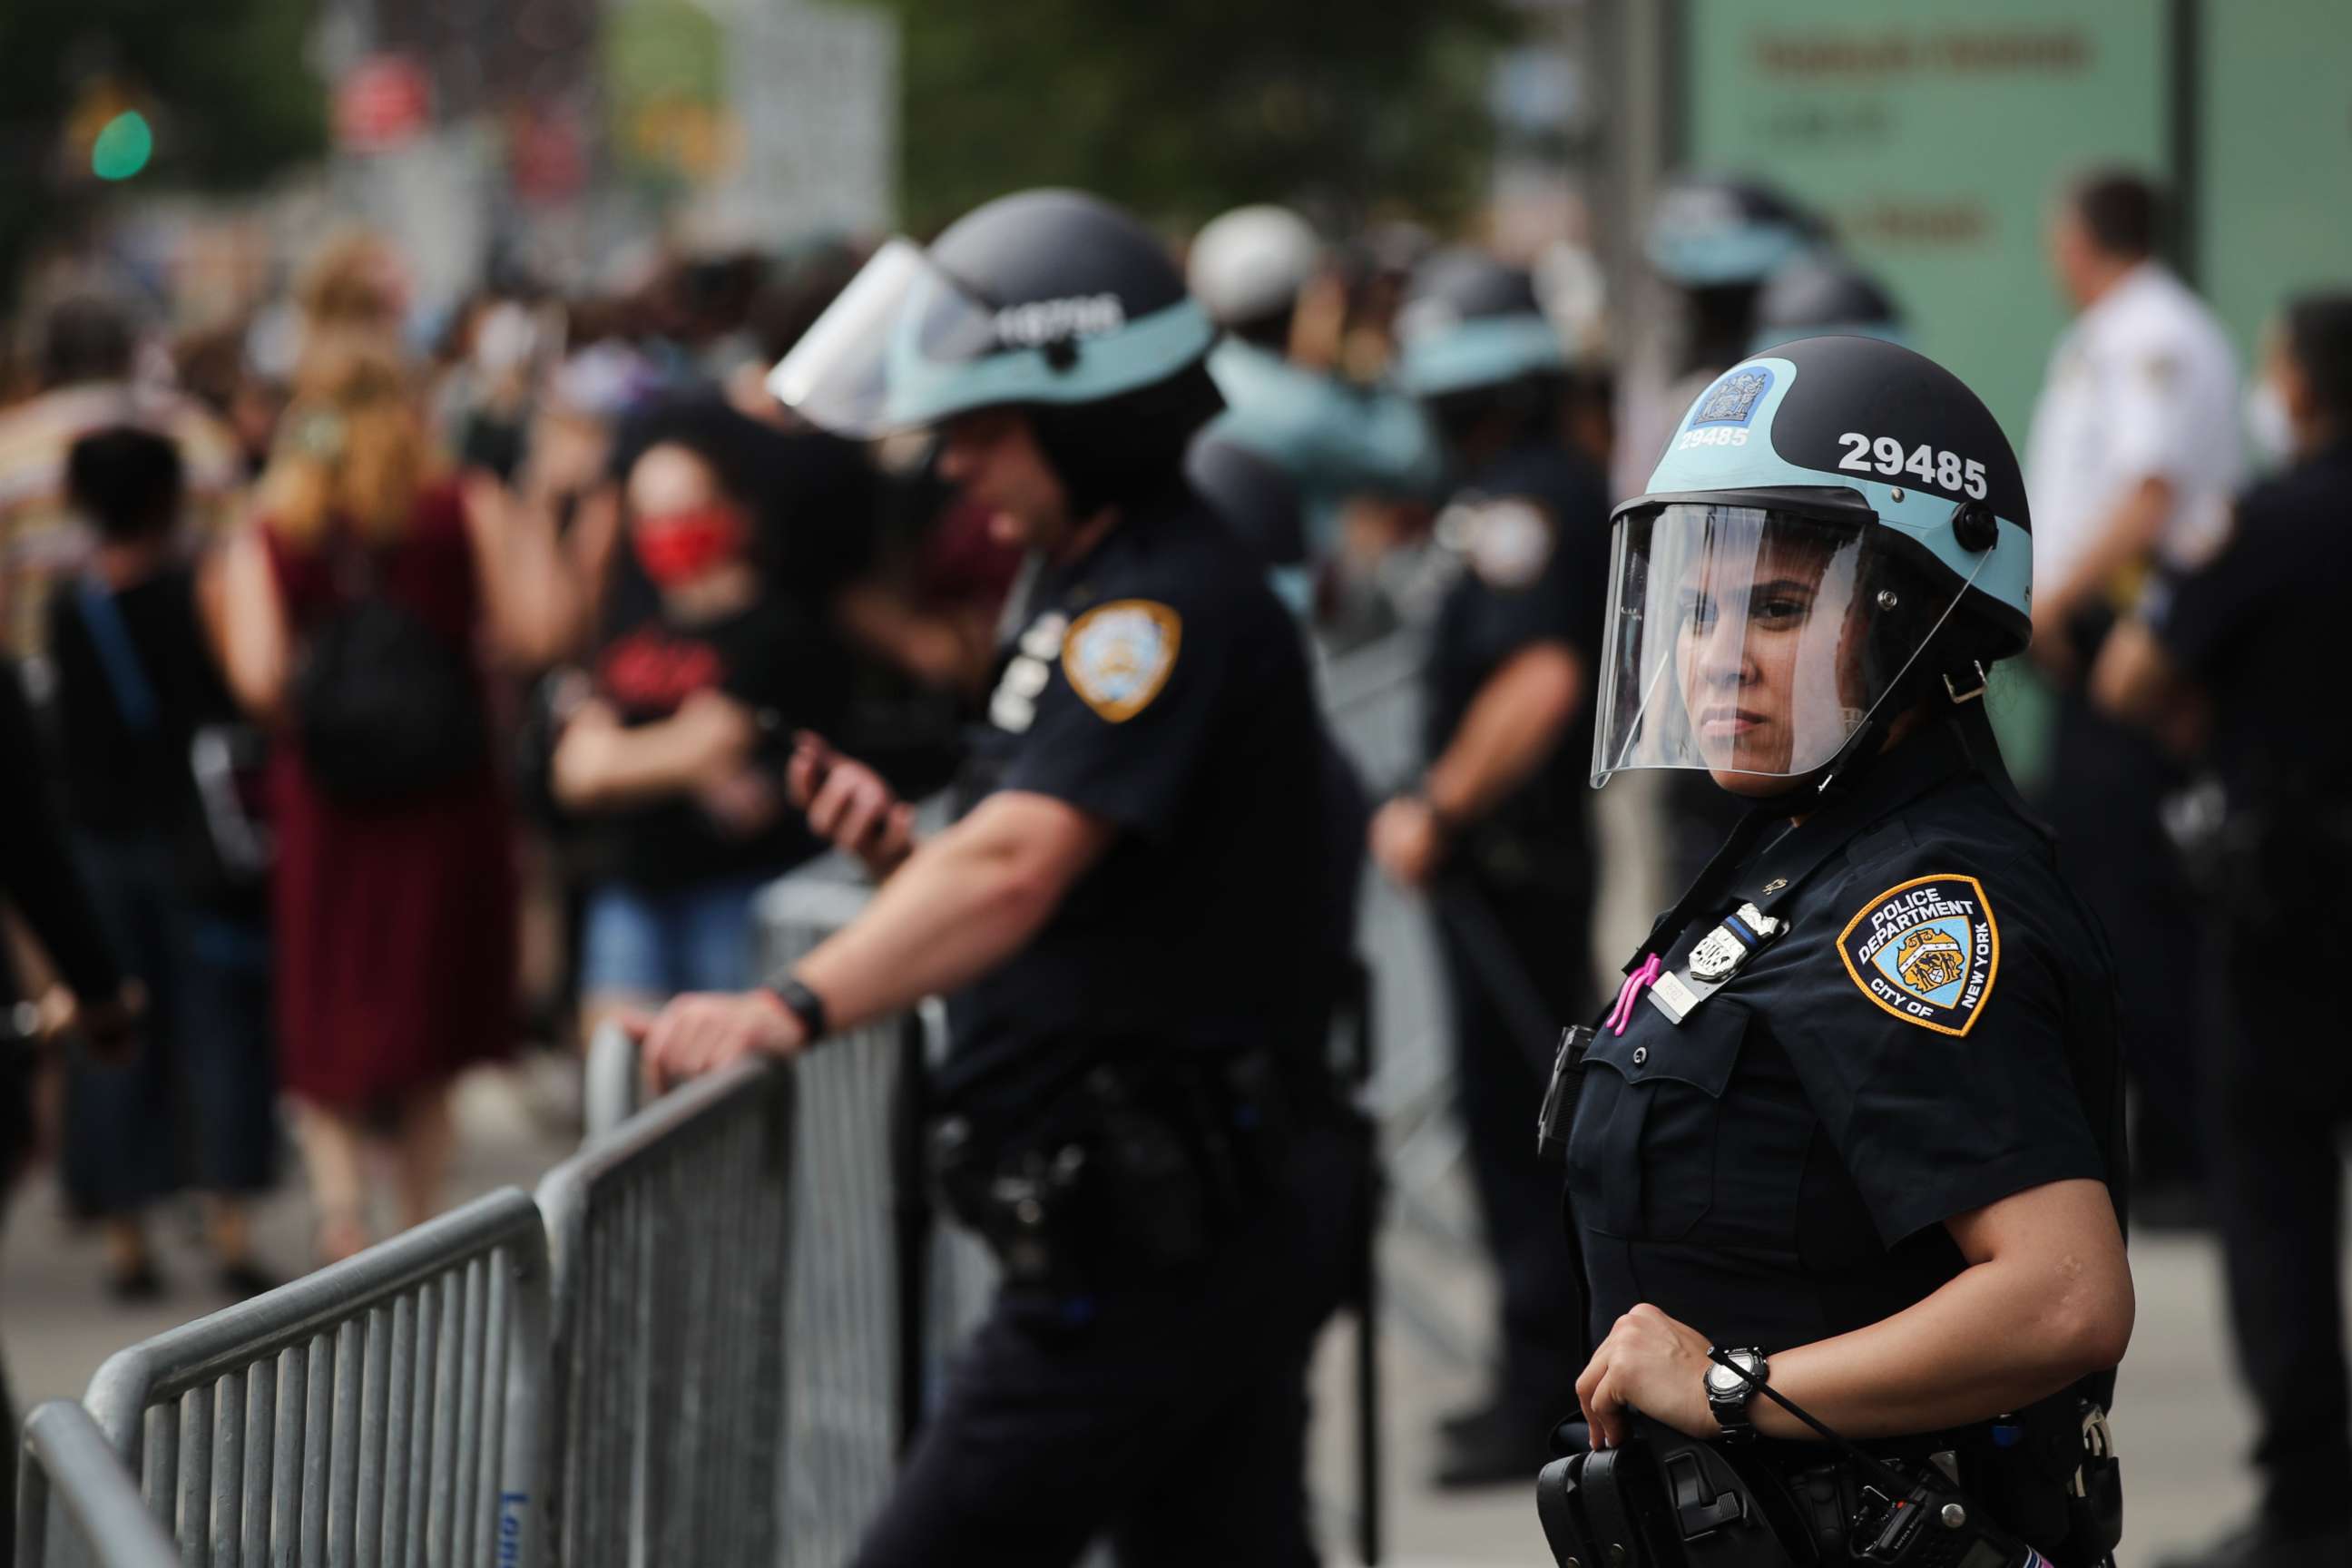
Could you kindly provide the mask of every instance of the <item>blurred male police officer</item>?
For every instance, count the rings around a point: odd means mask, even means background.
[[[1389,801],[1373,820],[1372,854],[1396,882],[1433,888],[1453,1004],[1458,1101],[1488,1246],[1502,1277],[1500,1365],[1492,1404],[1448,1421],[1440,1484],[1522,1481],[1578,1370],[1575,1349],[1559,1331],[1577,1313],[1573,1277],[1557,1242],[1557,1191],[1528,1145],[1525,1126],[1557,1027],[1591,1009],[1590,921],[1594,879],[1583,762],[1590,751],[1591,672],[1599,658],[1601,590],[1607,570],[1607,505],[1599,471],[1566,447],[1559,430],[1567,358],[1525,272],[1465,249],[1426,262],[1400,315],[1401,383],[1429,408],[1460,482],[1437,527],[1465,564],[1440,605],[1426,688],[1426,771],[1416,790]]]
[[[2352,1073],[2339,1002],[2312,971],[2352,880],[2352,732],[2312,700],[2344,657],[2338,607],[2352,599],[2352,533],[2345,510],[2352,488],[2352,293],[2298,300],[2274,339],[2265,378],[2293,432],[2292,466],[2240,499],[2232,540],[2203,568],[2158,574],[2139,610],[2109,638],[2093,678],[2094,697],[2112,713],[2177,731],[2184,710],[2210,699],[2210,759],[2227,800],[2221,831],[2204,854],[2200,894],[2215,922],[2229,1034],[2204,1051],[2201,1079],[2216,1214],[2222,1230],[2238,1355],[2262,1414],[2255,1459],[2264,1491],[2257,1519],[2205,1552],[2176,1560],[2176,1568],[2235,1568],[2260,1563],[2344,1563],[2352,1557],[2352,1430],[2343,1328],[2338,1129],[2352,1102]]]
[[[1107,1530],[1125,1563],[1309,1563],[1302,1479],[1306,1357],[1336,1297],[1352,1213],[1345,1131],[1319,1056],[1339,976],[1321,934],[1339,927],[1320,812],[1319,726],[1300,639],[1252,557],[1181,482],[1186,439],[1219,405],[1202,363],[1214,331],[1150,234],[1119,210],[1074,192],[1030,192],[985,205],[924,247],[888,244],[773,374],[778,397],[814,422],[845,432],[935,426],[941,472],[1031,554],[957,825],[917,847],[907,811],[871,772],[804,739],[787,782],[814,826],[887,877],[864,915],[811,954],[778,992],[681,997],[649,1027],[648,1057],[667,1076],[698,1073],[755,1050],[790,1056],[828,1033],[949,992],[954,1037],[933,1138],[936,1176],[950,1205],[992,1242],[1007,1279],[857,1559],[864,1565],[1069,1562]]]
[[[2190,1016],[2199,920],[2161,821],[2160,802],[2186,782],[2179,769],[2147,737],[2094,710],[2080,677],[2153,564],[2194,565],[2217,545],[2241,468],[2238,384],[2232,353],[2213,314],[2155,258],[2160,204],[2148,183],[2126,173],[2085,177],[2069,189],[2051,219],[2053,268],[2079,315],[2055,347],[2030,431],[2025,475],[2037,522],[2032,649],[2060,687],[2059,715],[2044,806],[2077,887],[2110,931],[2133,931],[2137,961],[2120,967],[2122,1040],[2139,1100],[2134,1141],[2136,1214],[2146,1223],[2194,1218],[2196,1171]]]
[[[1192,244],[1186,270],[1191,291],[1226,334],[1209,356],[1208,368],[1229,405],[1211,425],[1210,435],[1269,458],[1287,475],[1297,493],[1304,528],[1298,560],[1276,569],[1276,588],[1297,611],[1307,607],[1314,566],[1335,548],[1345,507],[1359,497],[1425,500],[1437,482],[1439,460],[1435,441],[1415,403],[1388,386],[1354,386],[1289,357],[1301,299],[1322,262],[1322,245],[1304,218],[1280,205],[1255,205],[1227,212],[1203,226]]]

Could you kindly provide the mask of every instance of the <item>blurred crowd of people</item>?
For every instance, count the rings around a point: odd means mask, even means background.
[[[865,259],[850,242],[674,263],[626,294],[575,298],[516,279],[483,289],[422,344],[397,246],[359,235],[324,246],[284,298],[247,319],[170,342],[138,300],[79,292],[37,303],[0,392],[0,623],[20,681],[0,681],[0,723],[39,731],[8,777],[8,887],[39,952],[17,942],[21,1033],[68,1033],[61,1170],[70,1204],[103,1226],[115,1292],[162,1289],[142,1216],[173,1193],[202,1192],[226,1289],[266,1287],[243,1205],[276,1181],[282,1096],[317,1210],[317,1258],[338,1258],[439,1205],[452,1145],[451,1079],[532,1039],[569,1049],[601,1020],[675,994],[752,984],[754,895],[820,846],[784,799],[783,766],[804,731],[877,763],[908,799],[943,783],[995,666],[999,611],[1023,563],[907,440],[861,447],[793,424],[764,383]],[[2341,537],[2311,525],[2352,416],[2352,309],[2340,295],[2294,303],[2260,375],[2255,432],[2283,476],[2245,495],[2239,371],[2212,316],[2164,265],[2158,194],[2132,175],[2102,174],[2060,192],[2051,225],[2054,278],[2080,316],[2054,352],[2030,447],[2040,658],[2058,711],[2042,804],[2121,957],[2145,1218],[2223,1220],[2242,1330],[2303,1347],[2253,1366],[2276,1390],[2265,1450],[2302,1479],[2349,1470],[2333,1281],[2333,1087],[2292,1152],[2259,1133],[2273,1102],[2213,1092],[2247,1028],[2325,1034],[2257,961],[2317,947],[2319,910],[2261,867],[2346,863],[2344,733],[2306,702],[2325,617],[2286,600],[2297,573],[2345,573]],[[1286,208],[1249,206],[1212,222],[1186,246],[1191,289],[1224,333],[1210,364],[1227,407],[1192,453],[1194,483],[1265,556],[1276,588],[1328,650],[1510,605],[1552,552],[1465,482],[1481,467],[1542,448],[1565,562],[1598,615],[1609,497],[1638,493],[1681,410],[1724,369],[1774,342],[1829,331],[1902,338],[1900,306],[1799,203],[1755,183],[1694,179],[1664,193],[1647,231],[1657,331],[1593,311],[1589,258],[1479,258],[1397,224],[1334,245]],[[1547,1005],[1591,1011],[1591,905],[1601,855],[1695,868],[1722,837],[1727,795],[1675,791],[1655,844],[1593,846],[1580,784],[1600,628],[1576,619],[1537,638],[1570,650],[1566,706],[1544,721],[1562,784],[1504,856],[1493,837],[1457,847],[1518,964],[1565,948],[1571,985]],[[1473,628],[1426,778],[1372,820],[1372,858],[1400,883],[1433,886],[1456,824],[1435,796],[1478,768],[1480,706],[1550,700]],[[1538,1356],[1564,1282],[1513,1254],[1557,1253],[1545,1178],[1507,1161],[1476,1184],[1507,1283],[1503,1340]],[[1481,954],[1452,954],[1465,1117],[1535,1103],[1542,1065],[1474,1044],[1514,1026]],[[1455,1423],[1464,1479],[1524,1474],[1518,1430],[1491,1409]],[[1507,1364],[1496,1400],[1556,1409],[1560,1369]],[[2290,1308],[2256,1260],[2305,1258]],[[1466,569],[1495,602],[1464,610],[1451,587]],[[2320,1069],[2274,1042],[2290,1082]]]

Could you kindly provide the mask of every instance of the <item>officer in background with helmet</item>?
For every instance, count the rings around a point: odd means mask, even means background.
[[[949,994],[952,1044],[935,1094],[934,1177],[953,1210],[992,1245],[1005,1279],[856,1561],[871,1568],[949,1562],[1066,1563],[1107,1532],[1124,1563],[1311,1563],[1302,1473],[1307,1356],[1340,1289],[1356,1208],[1347,1127],[1322,1055],[1339,976],[1301,935],[1337,928],[1321,826],[1320,726],[1300,637],[1249,554],[1182,483],[1185,445],[1220,402],[1202,363],[1214,331],[1150,233],[1123,211],[1078,193],[1038,191],[990,202],[923,247],[891,241],[774,371],[771,389],[812,423],[849,434],[929,426],[941,442],[939,470],[1030,554],[956,825],[917,846],[907,808],[873,773],[805,737],[787,779],[814,829],[860,854],[883,882],[864,914],[807,956],[779,991],[679,998],[648,1027],[648,1058],[669,1078],[704,1072],[753,1051],[788,1056],[938,992]]]
[[[1439,479],[1439,453],[1433,435],[1413,401],[1385,386],[1352,386],[1331,374],[1296,362],[1290,355],[1302,298],[1323,262],[1323,245],[1304,218],[1285,207],[1259,204],[1227,212],[1202,226],[1186,258],[1189,290],[1225,334],[1209,356],[1209,370],[1229,405],[1210,426],[1209,437],[1254,451],[1282,468],[1297,492],[1304,527],[1303,552],[1276,569],[1276,591],[1302,616],[1311,604],[1314,568],[1337,547],[1344,510],[1352,500],[1426,501]]]
[[[2343,1314],[2340,1134],[2352,1096],[2339,999],[2310,970],[2352,882],[2352,731],[2316,706],[2313,676],[2340,667],[2344,643],[2339,607],[2352,600],[2352,529],[2347,529],[2346,496],[2352,491],[2352,293],[2335,290],[2292,300],[2273,336],[2259,406],[2274,407],[2292,441],[2288,467],[2239,498],[2231,541],[2203,566],[2164,569],[2100,650],[2091,695],[2108,713],[2172,738],[2210,727],[2203,750],[2221,787],[2221,823],[2196,857],[2227,1026],[2200,1035],[2197,1080],[2239,1363],[2261,1414],[2253,1459],[2263,1492],[2256,1517],[2206,1549],[2166,1559],[2168,1568],[2234,1568],[2352,1561],[2352,1443]]]
[[[1781,266],[1759,289],[1755,305],[1756,327],[1748,353],[1759,353],[1780,342],[1811,336],[1862,336],[1908,345],[1908,337],[1899,308],[1876,278],[1837,253],[1824,250],[1805,254]]]
[[[1997,422],[1955,376],[1905,348],[1834,336],[1785,343],[1730,369],[1693,401],[1643,494],[1617,509],[1594,775],[1670,768],[1703,773],[1744,805],[1738,826],[1630,960],[1614,1009],[1565,1039],[1543,1131],[1564,1139],[1570,1214],[1596,1347],[1577,1385],[1591,1452],[1548,1471],[1539,1493],[1557,1550],[1610,1521],[1554,1476],[1605,1482],[1665,1451],[1665,1474],[1735,1476],[1675,1495],[1679,1535],[1720,1528],[1755,1549],[1709,1563],[1922,1562],[2095,1567],[2120,1533],[2120,1497],[2102,1412],[2135,1315],[2118,1210],[2122,1162],[2118,1049],[2109,954],[2010,782],[1982,703],[1987,668],[2025,647],[2032,550],[2020,469]],[[1823,1444],[1775,1394],[1861,1447],[1866,1460]],[[1716,1506],[1744,1488],[1759,1509]]]
[[[1600,590],[1606,574],[1606,500],[1598,469],[1566,447],[1560,431],[1568,359],[1525,271],[1464,249],[1425,262],[1400,313],[1400,383],[1427,408],[1458,480],[1438,522],[1438,537],[1461,563],[1437,610],[1424,693],[1426,770],[1414,790],[1389,801],[1373,818],[1372,856],[1397,883],[1431,889],[1452,997],[1457,1100],[1486,1240],[1500,1277],[1500,1353],[1491,1401],[1448,1421],[1437,1479],[1442,1486],[1522,1480],[1578,1369],[1559,1327],[1576,1315],[1573,1279],[1557,1245],[1557,1187],[1528,1147],[1524,1122],[1559,1026],[1591,1006],[1591,917],[1595,879],[1583,762],[1590,747],[1592,676],[1601,657]]]

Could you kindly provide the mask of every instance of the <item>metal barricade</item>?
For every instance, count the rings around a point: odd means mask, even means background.
[[[494,1193],[336,1265],[117,1353],[98,1370],[84,1401],[116,1454],[135,1474],[147,1506],[194,1568],[297,1563],[364,1568],[421,1562],[434,1568],[536,1568],[540,1543],[541,1445],[548,1362],[548,1257],[540,1213],[527,1194],[511,1188]]]
[[[539,1185],[551,1259],[554,1389],[550,1419],[557,1453],[551,1483],[554,1560],[571,1568],[604,1564],[774,1563],[781,1549],[778,1491],[784,1450],[785,1303],[795,1072],[772,1062],[744,1062],[688,1085],[589,1142]]]
[[[25,1424],[18,1479],[16,1562],[24,1568],[179,1568],[180,1553],[146,1509],[134,1482],[85,1409],[68,1401],[56,1400],[36,1408]]]
[[[830,1567],[850,1557],[868,1521],[889,1494],[902,1447],[918,1423],[935,1348],[927,1338],[928,1303],[939,1273],[920,1170],[924,1035],[917,1019],[885,1020],[843,1032],[798,1060],[802,1128],[794,1166],[794,1268],[789,1291],[788,1437],[783,1504],[790,1527],[785,1563]],[[864,908],[871,888],[845,860],[816,861],[770,886],[757,902],[761,974],[778,977]]]

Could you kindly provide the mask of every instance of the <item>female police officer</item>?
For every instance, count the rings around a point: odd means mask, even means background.
[[[2090,1414],[2129,1336],[2134,1301],[2110,1180],[2117,1161],[2112,978],[2101,942],[2016,799],[1983,713],[1984,668],[2025,645],[2031,542],[2019,469],[1998,425],[1957,378],[1906,348],[1863,338],[1824,336],[1774,347],[1722,374],[1689,406],[1643,496],[1618,508],[1596,747],[1596,783],[1629,767],[1700,769],[1752,807],[1690,890],[1657,922],[1585,1057],[1567,1148],[1574,1239],[1587,1278],[1592,1352],[1577,1390],[1596,1450],[1625,1443],[1634,1411],[1691,1436],[1805,1440],[1813,1434],[1754,1388],[1769,1385],[1851,1439],[1894,1439],[1894,1453],[1946,1452],[2010,1528],[2071,1566],[2105,1557],[2096,1508],[2066,1502]],[[1801,1441],[1748,1451],[1818,1465]],[[1712,1348],[1747,1365],[1754,1382],[1711,1363]]]
[[[989,203],[922,247],[893,241],[775,370],[772,389],[810,420],[842,431],[938,426],[941,472],[1031,556],[957,824],[918,847],[905,842],[907,816],[870,772],[805,743],[789,781],[814,826],[888,877],[863,915],[806,957],[780,992],[680,998],[649,1029],[648,1058],[669,1077],[704,1071],[753,1050],[789,1056],[828,1033],[950,993],[951,1058],[935,1084],[937,1174],[952,1207],[992,1243],[1007,1279],[857,1560],[862,1564],[1069,1562],[1103,1529],[1127,1563],[1309,1563],[1302,1481],[1305,1360],[1336,1298],[1347,1244],[1349,1160],[1320,1062],[1345,918],[1326,816],[1321,734],[1301,642],[1254,557],[1183,485],[1184,445],[1219,403],[1201,363],[1213,334],[1154,238],[1128,215],[1076,193],[1033,192]]]

